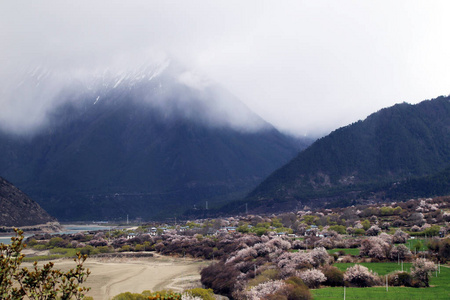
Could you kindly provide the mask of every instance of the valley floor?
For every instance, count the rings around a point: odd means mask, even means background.
[[[178,291],[201,286],[200,279],[200,272],[201,268],[209,264],[209,262],[197,260],[161,256],[157,254],[153,257],[147,258],[90,258],[86,261],[85,266],[90,269],[91,273],[85,285],[92,288],[87,295],[92,297],[96,300],[108,300],[117,295],[124,292],[140,293],[145,290],[149,290],[153,291],[167,289]],[[56,269],[67,270],[74,267],[74,262],[68,258],[63,260],[54,261]]]

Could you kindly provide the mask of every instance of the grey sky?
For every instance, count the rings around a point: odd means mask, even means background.
[[[381,108],[405,101],[412,103],[450,93],[450,2],[446,1],[195,1],[16,1],[0,2],[0,88],[8,90],[18,70],[36,64],[43,64],[57,68],[100,68],[118,61],[125,65],[138,63],[156,55],[173,57],[187,66],[191,70],[225,87],[259,115],[279,128],[297,134],[323,134],[363,118]],[[0,104],[6,106],[10,100],[4,92]]]

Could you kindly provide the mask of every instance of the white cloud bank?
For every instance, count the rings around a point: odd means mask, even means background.
[[[181,78],[185,83],[202,87],[204,77],[222,85],[262,117],[279,128],[297,134],[324,134],[335,128],[356,121],[381,108],[403,101],[412,103],[450,93],[450,17],[450,4],[445,1],[186,1],[18,1],[0,2],[0,83],[2,115],[8,110],[10,119],[45,106],[44,96],[25,101],[12,96],[23,70],[39,64],[54,69],[100,72],[114,64],[125,68],[159,56],[173,57],[187,66],[190,71]]]

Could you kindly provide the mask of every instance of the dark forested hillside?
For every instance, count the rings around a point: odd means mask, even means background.
[[[435,174],[450,166],[450,97],[440,97],[439,98],[422,102],[416,105],[412,105],[404,103],[383,109],[371,115],[367,119],[336,130],[327,136],[318,140],[287,164],[273,173],[252,192],[248,196],[243,202],[250,202],[256,207],[260,205],[272,207],[289,202],[291,207],[306,203],[320,205],[332,201],[337,203],[351,199],[358,199],[361,195],[368,196],[367,191],[371,190],[380,192],[380,186],[389,187],[392,183],[408,180],[412,184],[411,179]],[[408,188],[412,196],[415,189]]]
[[[17,227],[37,225],[45,224],[48,222],[54,222],[57,220],[52,217],[45,211],[34,201],[13,185],[4,179],[0,177],[0,226],[13,227]]]
[[[49,113],[48,124],[42,131],[28,135],[0,134],[0,172],[12,180],[43,207],[61,220],[98,219],[142,218],[173,217],[194,206],[205,206],[207,201],[211,207],[242,197],[274,170],[291,159],[301,147],[298,141],[279,132],[270,125],[260,120],[265,125],[255,130],[240,129],[220,124],[207,124],[205,120],[205,105],[197,101],[197,94],[185,88],[183,92],[183,101],[164,99],[165,103],[174,107],[161,109],[140,99],[139,95],[152,96],[153,86],[144,85],[139,88],[111,90],[103,94],[101,101],[79,99],[67,102]],[[190,108],[194,117],[185,115]],[[215,100],[211,97],[206,104],[210,105]],[[180,102],[186,103],[182,108]]]

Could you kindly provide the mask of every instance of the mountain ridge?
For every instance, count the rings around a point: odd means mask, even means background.
[[[236,99],[212,87],[199,89],[190,87],[174,79],[173,75],[162,72],[155,77],[128,85],[89,90],[77,85],[60,92],[56,107],[47,112],[46,125],[29,135],[17,135],[6,133],[0,135],[0,172],[11,178],[46,209],[61,220],[124,219],[128,215],[132,218],[140,217],[144,219],[173,217],[194,206],[203,205],[208,201],[210,207],[242,197],[268,174],[294,156],[300,145],[307,145],[307,141],[300,142],[279,132],[272,126],[250,111]],[[250,118],[257,127],[245,126]],[[236,119],[230,119],[234,109]]]
[[[412,178],[432,175],[450,166],[450,98],[442,96],[432,100],[427,100],[415,105],[401,103],[369,115],[366,119],[338,129],[318,140],[301,152],[288,163],[275,171],[259,185],[240,203],[241,208],[244,202],[251,203],[255,207],[267,205],[271,207],[284,202],[292,202],[290,208],[313,203],[320,205],[329,202],[339,202],[341,198],[358,199],[360,194],[374,185],[385,185]]]
[[[17,227],[41,225],[51,222],[56,222],[55,218],[51,216],[45,211],[34,201],[12,184],[0,176],[0,226],[13,227]]]

